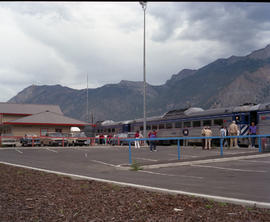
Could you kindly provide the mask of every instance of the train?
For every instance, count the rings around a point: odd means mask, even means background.
[[[221,108],[213,108],[204,110],[204,109],[197,107],[191,107],[183,109],[177,109],[169,111],[160,116],[148,117],[146,120],[147,124],[146,127],[147,135],[150,130],[157,130],[157,137],[161,138],[184,137],[201,137],[201,132],[202,128],[207,126],[211,128],[213,136],[220,136],[220,127],[225,126],[228,128],[232,121],[235,121],[239,129],[239,135],[248,135],[250,123],[254,122],[257,127],[257,134],[264,135],[270,133],[270,103],[264,103],[262,104],[245,104],[236,106]],[[115,135],[121,133],[134,132],[138,131],[143,132],[143,119],[141,118],[136,119],[116,122],[111,120],[97,122],[95,126],[95,134],[98,135],[102,134],[107,135]],[[239,140],[239,146],[246,146],[250,143],[248,138],[243,138]],[[167,140],[165,141],[159,141],[160,144],[167,145],[174,144],[177,142],[173,140]],[[188,140],[188,145],[201,145],[201,141],[197,140]],[[219,145],[219,139],[213,141],[213,143]]]

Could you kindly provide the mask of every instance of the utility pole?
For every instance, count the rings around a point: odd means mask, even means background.
[[[86,101],[87,99],[86,103],[87,101],[86,106],[86,121],[88,124],[89,120],[89,115],[88,102],[88,73],[87,76],[87,96]]]
[[[147,2],[145,1],[140,2],[141,5],[144,13],[144,24],[143,41],[143,71],[144,87],[143,105],[144,109],[143,114],[144,112],[143,130],[143,134],[145,139],[146,137],[146,70],[145,53],[145,26],[146,10]]]

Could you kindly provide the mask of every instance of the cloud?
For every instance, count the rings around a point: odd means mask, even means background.
[[[19,2],[0,2],[0,45],[1,49],[0,54],[1,101],[6,101],[23,89],[32,84],[58,84],[77,89],[86,88],[86,74],[89,78],[89,88],[95,88],[110,83],[117,83],[123,80],[143,81],[143,11],[138,2]],[[146,13],[146,58],[147,80],[150,84],[161,85],[174,74],[185,68],[199,68],[221,57],[228,57],[232,55],[245,55],[254,50],[265,47],[269,42],[270,36],[269,3],[240,3],[158,2],[148,2]]]
[[[152,38],[155,41],[160,41],[176,39],[180,41],[189,41],[193,42],[202,40],[215,42],[218,41],[222,44],[226,44],[230,48],[236,48],[235,52],[242,53],[246,53],[252,48],[263,47],[269,40],[269,34],[264,32],[269,30],[270,22],[269,18],[270,16],[269,12],[270,6],[268,3],[212,3],[208,2],[204,3],[192,2],[194,3],[174,3],[178,5],[173,9],[173,3],[168,7],[169,11],[158,8],[153,10],[152,14],[158,22],[158,27]],[[258,36],[261,41],[258,41]],[[262,40],[264,43],[260,44]],[[260,35],[261,32],[264,35]]]

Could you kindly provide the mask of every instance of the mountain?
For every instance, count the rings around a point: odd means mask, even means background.
[[[219,59],[197,70],[185,69],[174,75],[162,85],[158,86],[147,84],[146,90],[147,104],[147,116],[161,115],[167,111],[174,109],[183,108],[190,106],[195,106],[205,108],[222,107],[238,105],[246,103],[261,103],[270,101],[270,44],[264,48],[257,50],[246,56],[232,56],[226,59]],[[138,82],[123,80],[117,84],[110,84],[94,89],[88,89],[88,96],[89,112],[94,114],[94,121],[108,119],[116,121],[143,117],[143,82]],[[49,104],[59,104],[65,115],[85,121],[87,119],[86,98],[87,89],[77,90],[59,85],[49,86],[48,85],[38,86],[33,85],[28,87],[9,100],[10,103]]]

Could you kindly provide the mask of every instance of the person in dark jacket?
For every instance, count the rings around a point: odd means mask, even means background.
[[[150,140],[150,151],[152,152],[153,151],[157,151],[156,148],[156,141],[154,140]],[[154,130],[148,134],[149,138],[152,139],[156,138],[157,136],[157,134],[155,130]]]

